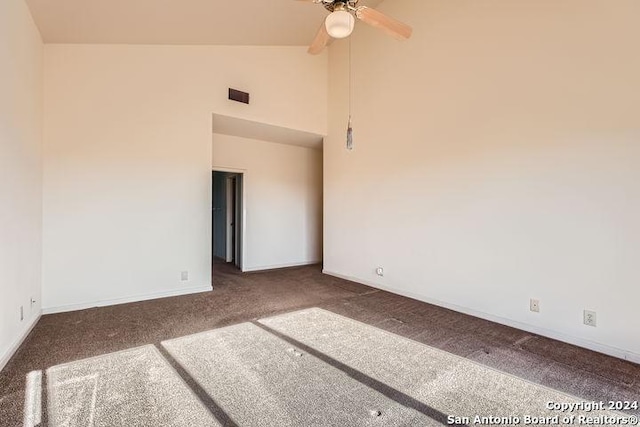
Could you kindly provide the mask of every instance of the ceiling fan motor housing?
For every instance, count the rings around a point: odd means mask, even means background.
[[[355,7],[359,0],[328,0],[330,1],[323,0],[324,7],[331,12],[342,10],[348,11]]]

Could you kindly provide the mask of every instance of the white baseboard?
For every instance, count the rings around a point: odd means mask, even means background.
[[[546,337],[591,350],[621,359],[640,364],[640,354],[604,344],[569,335],[559,332],[482,312],[469,308],[460,306],[426,297],[422,295],[404,291],[364,280],[358,278],[340,274],[323,269],[323,273],[332,276],[351,281],[407,297],[469,315]]]
[[[38,315],[33,317],[25,329],[23,333],[18,336],[2,356],[0,359],[0,372],[3,369],[13,356],[33,329],[41,317],[41,313],[38,313]]]
[[[273,265],[253,267],[247,267],[243,269],[243,272],[252,272],[265,271],[284,268],[298,267],[302,266],[315,265],[322,263],[321,259],[316,261],[310,261],[295,263],[290,263]]]
[[[212,286],[209,284],[204,286],[178,289],[176,290],[164,291],[141,295],[131,296],[120,298],[74,304],[52,307],[46,307],[42,309],[42,314],[51,314],[81,310],[91,308],[108,306],[156,299],[191,294],[212,291]]]

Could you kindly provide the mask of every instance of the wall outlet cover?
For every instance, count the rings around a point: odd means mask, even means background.
[[[189,279],[188,271],[182,271],[181,274],[181,281],[188,281]]]
[[[531,299],[530,302],[530,311],[532,312],[536,312],[536,313],[540,312],[540,304],[539,300],[535,299]]]
[[[596,327],[597,323],[596,311],[586,310],[584,310],[583,317],[584,324],[588,326]]]

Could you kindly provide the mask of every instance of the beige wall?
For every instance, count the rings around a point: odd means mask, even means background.
[[[245,220],[244,227],[244,271],[259,270],[317,263],[322,259],[322,150],[223,135],[214,134],[213,145],[213,168],[217,170],[243,171],[243,183]]]
[[[41,288],[41,258],[42,166],[42,44],[39,33],[23,0],[3,0],[0,4],[0,369],[2,369],[29,329],[39,317]],[[24,307],[24,320],[20,320],[20,306]],[[36,302],[31,306],[32,296]]]
[[[624,357],[640,361],[640,335],[634,325],[640,296],[638,258],[640,251],[640,98],[639,1],[627,0],[612,2],[576,0],[554,1],[397,0],[383,3],[380,9],[413,25],[415,32],[412,40],[401,44],[364,25],[358,25],[353,38],[353,101],[356,150],[348,153],[343,147],[347,113],[347,43],[338,41],[330,49],[330,75],[345,77],[331,79],[329,130],[324,159],[325,209],[324,253],[325,271]],[[582,325],[583,309],[597,310],[597,328]],[[529,298],[541,299],[541,313],[529,312]],[[377,265],[385,268],[384,279],[374,275]]]
[[[45,49],[45,129],[43,290],[45,312],[54,311],[210,289],[212,112],[313,132],[322,132],[326,126],[326,56],[312,57],[301,47],[141,46],[78,45],[47,45]],[[227,87],[233,87],[251,92],[251,106],[227,101]],[[181,271],[189,271],[189,282],[180,282]]]

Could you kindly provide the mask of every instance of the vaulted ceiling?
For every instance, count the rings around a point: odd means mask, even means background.
[[[244,45],[307,45],[312,41],[317,29],[328,12],[321,5],[292,0],[56,0],[26,0],[45,43],[187,44]],[[373,7],[383,0],[363,0],[359,3]]]

